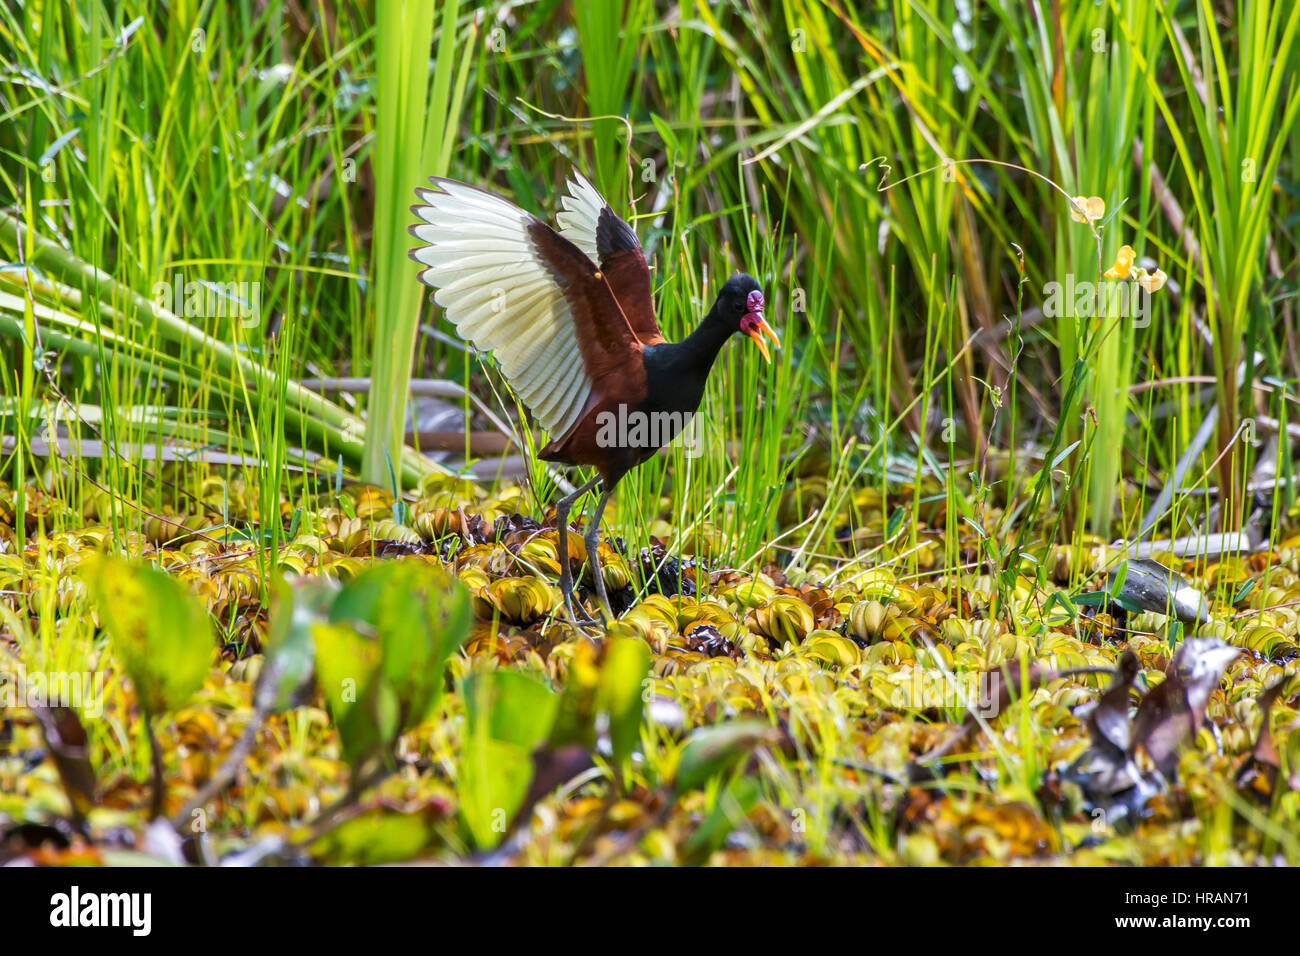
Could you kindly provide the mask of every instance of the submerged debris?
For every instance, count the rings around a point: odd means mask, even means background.
[[[1209,606],[1203,593],[1191,586],[1183,576],[1151,558],[1131,558],[1109,571],[1107,593],[1125,610],[1139,610],[1170,614],[1185,624],[1201,624],[1209,621]],[[1122,573],[1122,582],[1117,582],[1117,577]]]

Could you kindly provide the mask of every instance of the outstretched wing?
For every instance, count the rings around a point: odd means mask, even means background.
[[[650,275],[643,251],[632,228],[615,214],[603,197],[588,180],[575,170],[566,195],[561,198],[561,211],[557,216],[561,234],[598,263],[634,332],[644,346],[665,341],[655,317]]]
[[[578,421],[590,398],[631,375],[645,377],[638,342],[604,278],[584,252],[545,223],[501,197],[450,179],[432,178],[433,188],[416,189],[420,202],[410,208],[419,220],[408,231],[424,244],[409,253],[423,267],[419,279],[437,290],[432,296],[460,335],[481,350],[491,350],[515,393],[553,437],[563,435]]]

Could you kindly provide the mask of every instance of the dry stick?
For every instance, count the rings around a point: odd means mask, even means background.
[[[836,766],[869,774],[880,778],[890,783],[902,786],[906,786],[910,781],[891,772],[868,764],[841,758],[833,758],[830,762]]]
[[[79,476],[86,481],[105,493],[117,499],[120,503],[130,506],[144,515],[162,522],[179,523],[172,519],[156,514],[138,503],[130,500],[120,493],[103,485],[88,475],[75,465],[73,465]],[[189,530],[187,533],[218,545],[222,545],[226,543],[199,530]]]
[[[1149,546],[1141,550],[1145,555],[1158,548],[1171,548],[1178,545],[1181,552],[1180,556],[1185,556],[1188,550],[1179,543],[1190,540],[1193,544],[1213,538],[1227,542],[1233,533],[1222,533],[1214,536],[1196,537],[1166,541],[1154,542]],[[1203,472],[1198,482],[1206,479],[1211,472],[1230,451],[1234,442],[1246,427],[1244,421],[1237,429],[1232,438]],[[1123,555],[1117,555],[1112,561],[1117,562],[1123,557],[1130,553],[1126,551]],[[1243,549],[1239,548],[1236,550],[1249,550],[1249,548]],[[1171,504],[1167,510],[1173,509]],[[1133,551],[1134,556],[1139,552]]]
[[[409,394],[417,396],[444,398],[467,399],[504,435],[519,448],[527,447],[518,435],[477,396],[457,383],[439,379],[414,379],[409,384]],[[301,379],[298,384],[313,391],[325,392],[334,391],[350,394],[364,394],[369,392],[372,383],[369,377],[335,377],[327,378]],[[544,465],[547,474],[567,495],[575,489],[553,465]]]
[[[1266,611],[1288,608],[1289,607],[1300,606],[1300,600],[1296,600],[1268,606],[1256,609],[1249,609],[1232,616],[1228,621],[1236,621],[1245,618],[1258,615]]]
[[[236,743],[217,771],[208,781],[172,819],[172,826],[179,833],[183,833],[195,811],[203,807],[227,786],[239,772],[256,742],[256,738],[264,723],[268,712],[265,708],[258,707]]]
[[[48,366],[44,366],[42,370],[47,383],[60,402],[67,407],[79,424],[88,428],[127,465],[135,464],[121,452],[115,442],[108,441],[97,427],[82,418],[79,410],[62,391]],[[129,501],[117,491],[108,489],[91,478],[76,463],[76,459],[69,459],[73,468],[80,477],[121,502],[134,505],[137,509],[151,517],[166,520]],[[202,501],[163,476],[154,474],[141,466],[145,476],[161,481],[194,501],[215,512],[215,508]],[[29,301],[34,304],[35,300],[31,284],[31,267],[21,259],[22,251],[21,246],[18,253],[19,263],[24,266],[24,281]],[[43,350],[40,324],[34,322],[36,348]],[[216,540],[197,532],[191,532],[212,541]]]
[[[150,809],[150,817],[151,821],[163,815],[164,767],[161,750],[154,729],[152,716],[145,710],[143,717],[143,721],[151,753],[152,783],[152,793]]]
[[[60,780],[68,799],[71,812],[71,823],[78,834],[89,839],[86,819],[76,794],[77,784],[70,779],[65,768],[65,761],[58,758],[68,750],[49,707],[36,708],[29,707],[38,723],[49,754],[53,757]],[[14,681],[17,699],[30,700],[21,674],[11,674],[10,678]],[[0,644],[22,669],[23,662],[21,656],[7,643]],[[89,782],[93,797],[94,784],[93,776]]]
[[[143,463],[149,462],[190,464],[194,463],[249,468],[262,464],[258,458],[241,454],[231,454],[209,446],[198,448],[178,443],[146,442],[136,445],[126,442],[120,443],[117,449],[105,446],[111,444],[97,437],[82,438],[69,432],[58,434],[33,436],[28,442],[29,456],[41,458],[67,458],[73,448],[82,459],[104,459],[115,451],[120,456],[139,449],[144,477],[172,487],[180,494],[191,499],[194,504],[216,514],[221,512],[214,505],[195,497],[193,493],[163,477],[148,470]],[[287,472],[304,473],[321,471],[314,466],[322,459],[314,458],[306,465],[293,461],[285,461],[284,468]],[[16,444],[16,436],[0,435],[0,454],[11,454]],[[93,427],[83,419],[75,423]]]
[[[287,846],[294,849],[304,849],[331,829],[351,819],[368,808],[359,800],[362,794],[392,774],[397,769],[381,766],[356,782],[350,782],[347,791],[326,809],[321,811],[309,826],[307,834],[288,843]]]
[[[1187,471],[1212,438],[1219,417],[1218,408],[1215,404],[1209,411],[1186,449],[1176,464],[1173,473],[1167,481],[1157,499],[1148,510],[1141,523],[1136,541],[1140,541],[1151,533],[1157,523],[1172,507],[1174,495],[1181,490],[1182,481]],[[1244,382],[1248,364],[1244,359],[1237,371],[1238,382]],[[1216,464],[1229,449],[1225,448],[1215,460]]]
[[[0,239],[8,238],[21,256],[24,239],[29,236],[42,254],[57,264],[57,271],[65,277],[75,275],[80,282],[102,291],[102,298],[122,297],[166,330],[163,334],[170,340],[192,344],[214,354],[241,378],[265,379],[268,383],[281,383],[281,375],[259,364],[237,348],[211,336],[114,279],[99,268],[76,257],[73,253],[29,228],[25,222],[0,208]],[[285,376],[283,381],[294,420],[313,427],[323,433],[344,432],[363,425],[363,420]],[[421,479],[431,474],[450,474],[447,470],[409,448],[404,447],[393,466],[404,478]],[[28,268],[25,279],[30,297],[31,272]],[[60,283],[72,293],[75,283],[65,281]]]
[[[1132,385],[1129,390],[1131,395],[1161,387],[1184,384],[1201,384],[1210,386],[1199,391],[1195,397],[1202,400],[1210,398],[1214,395],[1216,378],[1212,376],[1190,375],[1153,380]],[[1181,409],[1182,403],[1177,400],[1166,400],[1155,405],[1140,415],[1136,412],[1130,412],[1127,420],[1130,426],[1137,426],[1147,419],[1169,417]],[[1250,383],[1253,391],[1270,395],[1278,395],[1283,401],[1293,405],[1300,405],[1300,399],[1259,380],[1254,380]],[[1256,425],[1260,430],[1281,433],[1282,425],[1278,420],[1258,413],[1255,417]],[[1300,438],[1300,426],[1288,421],[1285,429],[1290,438]]]
[[[1280,477],[1251,482],[1246,485],[1246,491],[1252,493],[1257,492],[1268,492],[1300,483],[1300,474],[1290,479]],[[1213,497],[1218,494],[1218,487],[1214,485],[1208,485],[1204,488],[1195,487],[1184,490],[1184,495],[1188,497]]]
[[[207,562],[222,562],[240,559],[258,553],[258,549],[246,549],[227,552],[219,555],[206,555],[184,563],[169,565],[170,570],[184,569]]]
[[[1280,434],[1284,431],[1289,439],[1294,439],[1300,438],[1300,424],[1287,422],[1284,430],[1281,421],[1277,419],[1263,415],[1254,416],[1257,429],[1263,432],[1272,432]],[[1247,484],[1247,491],[1252,487]]]
[[[1184,452],[1176,463],[1173,472],[1143,518],[1133,544],[1140,542],[1152,533],[1157,523],[1172,506],[1174,495],[1180,490],[1186,473],[1212,438],[1218,422],[1218,409],[1217,404],[1211,407]]]

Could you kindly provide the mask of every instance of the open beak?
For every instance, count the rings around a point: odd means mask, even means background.
[[[767,362],[771,364],[771,357],[764,338],[764,334],[771,338],[774,345],[779,349],[780,345],[778,336],[761,315],[750,313],[753,321],[745,332],[756,344]]]

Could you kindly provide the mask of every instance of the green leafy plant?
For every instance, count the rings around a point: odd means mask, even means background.
[[[442,694],[447,661],[466,638],[472,618],[468,590],[443,569],[420,561],[374,564],[343,588],[330,604],[327,621],[313,627],[318,681],[337,726],[345,755],[353,771],[352,792],[360,792],[373,778],[392,769],[397,738],[433,715]]]
[[[151,816],[159,816],[163,808],[163,774],[162,757],[154,731],[155,720],[184,706],[201,686],[211,667],[214,654],[211,626],[206,611],[182,583],[161,571],[112,558],[100,559],[93,577],[93,591],[99,612],[112,641],[112,646],[136,692],[152,757],[154,790]]]
[[[472,837],[479,849],[491,849],[503,838],[524,801],[533,777],[533,751],[550,736],[560,697],[533,676],[509,671],[491,671],[471,675],[464,683],[462,691],[466,706],[466,732],[459,762],[460,809]]]

